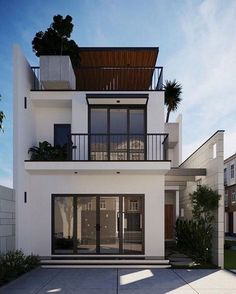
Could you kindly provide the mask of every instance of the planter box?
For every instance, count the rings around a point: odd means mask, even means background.
[[[76,81],[74,71],[72,67],[71,61],[69,56],[41,56],[40,59],[40,80],[45,90],[75,90],[76,88]]]

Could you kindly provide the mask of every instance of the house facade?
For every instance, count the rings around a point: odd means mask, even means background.
[[[16,191],[17,222],[16,231],[16,246],[23,249],[25,253],[33,252],[43,257],[72,256],[117,257],[117,256],[163,260],[165,256],[165,240],[174,240],[174,224],[180,214],[188,216],[188,207],[184,200],[190,185],[193,190],[199,180],[208,183],[208,168],[203,161],[200,165],[195,153],[185,162],[186,166],[182,166],[182,120],[180,115],[175,123],[165,123],[164,114],[163,67],[156,66],[159,48],[80,48],[81,63],[80,68],[73,70],[69,57],[65,56],[40,56],[40,67],[31,67],[17,46],[14,51],[14,187]],[[219,131],[211,138],[209,148],[216,156],[210,160],[215,163],[213,186],[221,193],[223,189],[223,179],[221,161],[223,165],[223,132]],[[60,151],[61,158],[34,159],[27,151],[45,140]],[[216,242],[214,254],[214,262],[222,266],[222,246],[223,217],[221,204],[215,228],[216,234]],[[205,148],[204,144],[197,152],[197,155]]]
[[[228,235],[236,235],[236,176],[235,172],[236,160],[236,154],[234,154],[228,158],[224,161],[224,174],[225,196],[225,233]]]

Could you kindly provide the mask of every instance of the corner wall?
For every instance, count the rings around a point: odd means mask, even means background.
[[[181,192],[180,197],[180,210],[184,208],[184,217],[189,219],[192,215],[191,211],[192,209],[189,194],[196,190],[198,181],[199,181],[199,184],[203,184],[207,185],[213,189],[218,191],[221,196],[218,209],[215,214],[215,218],[213,240],[213,262],[222,268],[224,265],[224,183],[223,179],[224,159],[223,143],[224,137],[224,131],[218,131],[211,137],[202,145],[189,157],[181,164],[180,168],[206,168],[206,176],[196,177],[196,183],[192,182],[188,183],[186,189]]]
[[[6,253],[7,251],[16,249],[15,248],[15,197],[13,191],[13,189],[5,187],[0,185],[0,254]]]

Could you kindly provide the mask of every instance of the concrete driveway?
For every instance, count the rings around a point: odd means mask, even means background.
[[[0,294],[30,294],[41,293],[72,294],[76,293],[83,294],[113,294],[117,293],[128,294],[130,293],[135,294],[162,294],[166,293],[173,294],[181,293],[182,294],[198,293],[205,294],[227,294],[236,293],[236,274],[223,270],[183,270],[161,269],[49,269],[37,268],[0,289]]]

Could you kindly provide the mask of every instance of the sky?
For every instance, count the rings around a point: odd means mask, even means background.
[[[137,46],[142,47],[159,46],[159,55],[157,65],[164,67],[164,80],[171,80],[175,79],[183,85],[182,102],[177,112],[170,115],[170,121],[174,121],[177,115],[183,113],[183,160],[187,157],[217,130],[225,130],[225,136],[224,153],[226,158],[236,152],[236,96],[235,92],[236,76],[236,0],[231,0],[127,0],[33,0],[0,0],[0,13],[1,17],[0,32],[0,63],[1,67],[0,76],[0,91],[2,98],[0,102],[0,110],[4,111],[6,118],[4,122],[4,133],[0,133],[0,185],[12,187],[13,152],[12,129],[13,115],[12,117],[13,91],[12,78],[13,74],[12,61],[12,50],[14,44],[19,44],[31,66],[39,64],[39,59],[33,54],[31,43],[36,32],[46,30],[51,23],[54,15],[60,14],[64,16],[68,14],[72,16],[74,26],[72,37],[79,46],[97,46],[101,47],[110,46]]]

